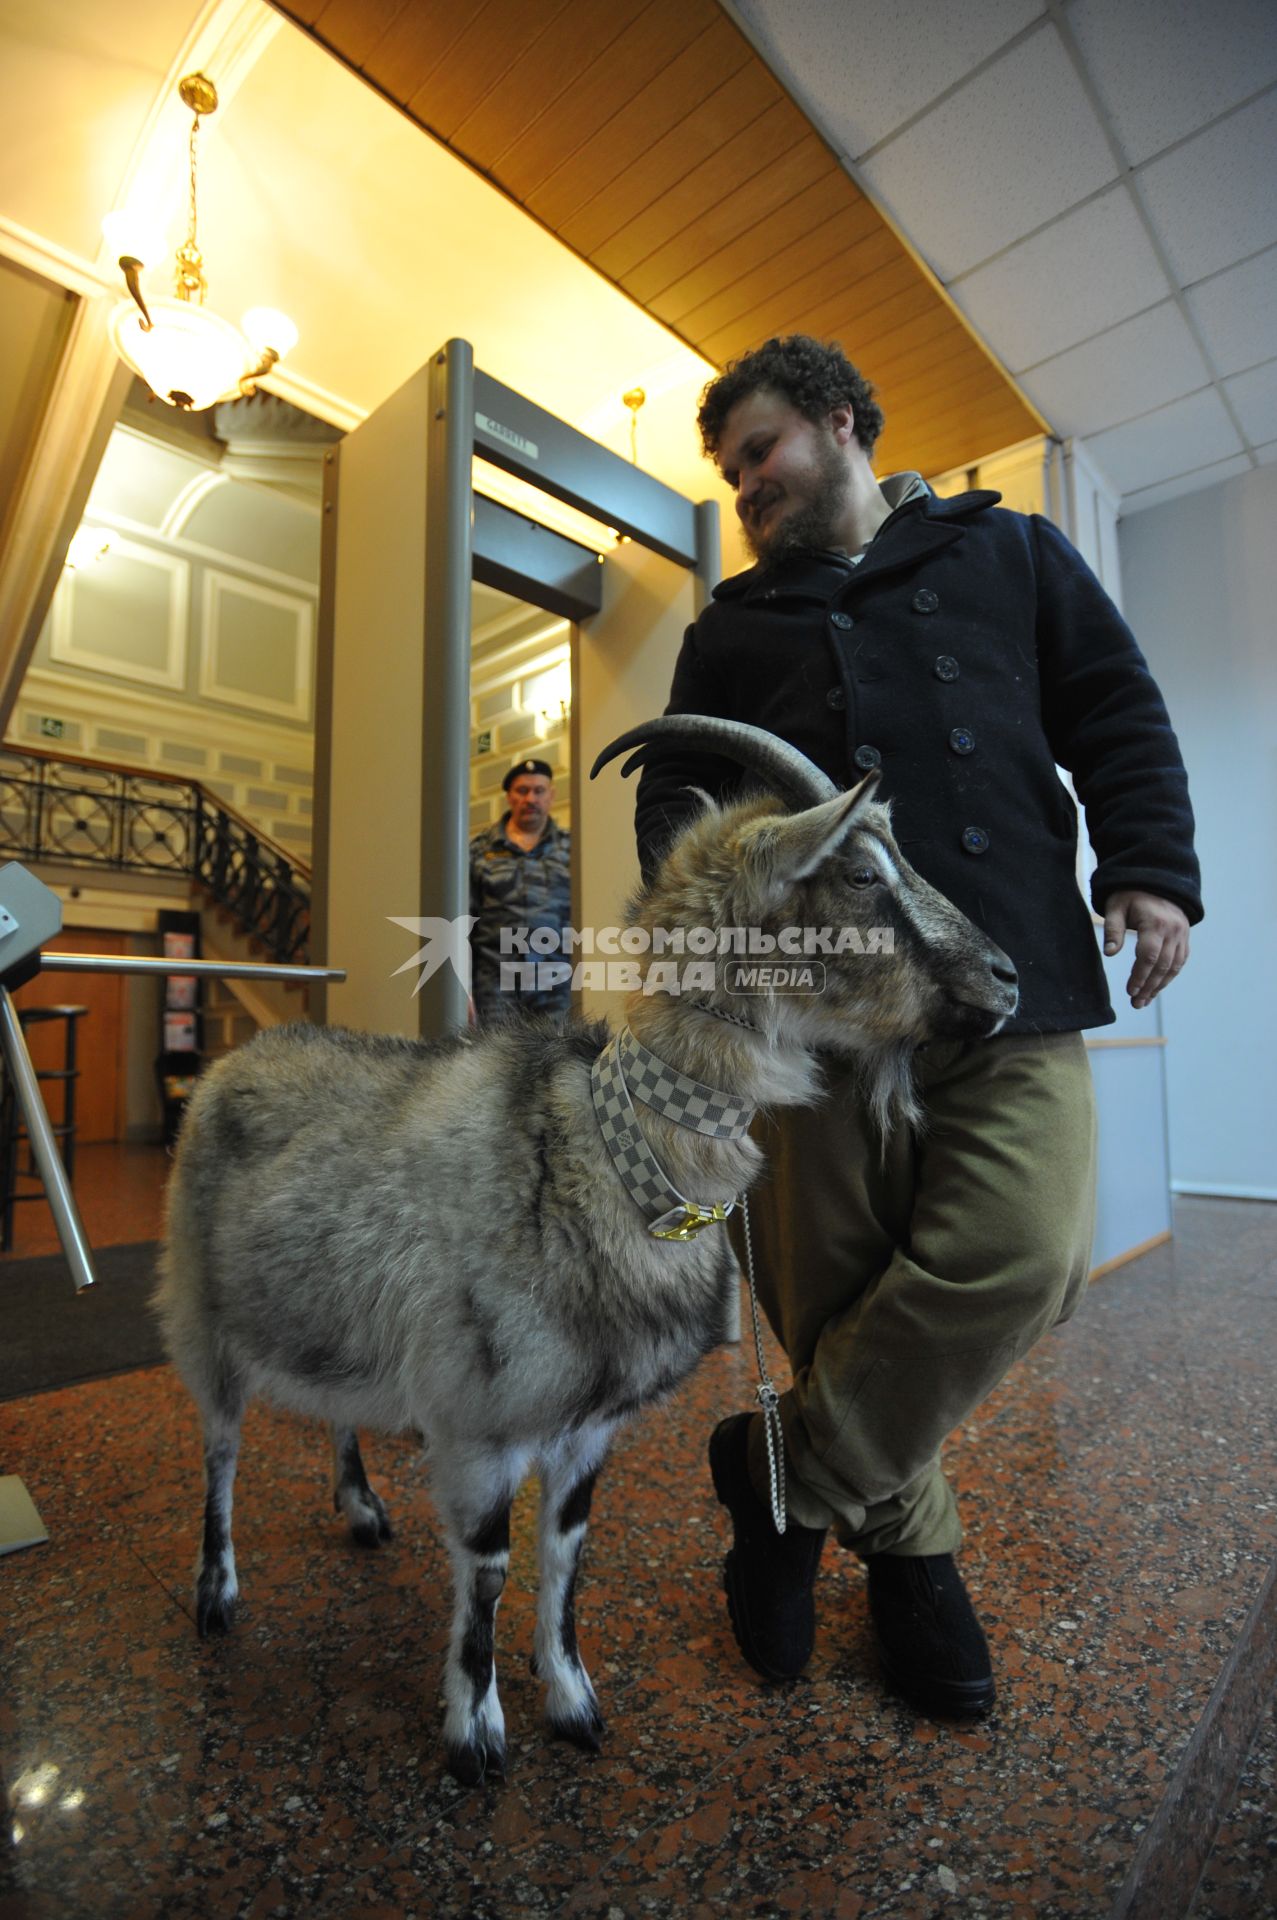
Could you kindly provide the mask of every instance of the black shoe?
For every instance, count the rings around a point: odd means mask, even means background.
[[[867,1559],[869,1603],[884,1672],[889,1684],[921,1713],[943,1717],[975,1717],[988,1712],[995,1700],[995,1686],[987,1641],[951,1554],[914,1557],[880,1554]]]
[[[749,1476],[747,1454],[750,1414],[744,1412],[721,1421],[710,1438],[709,1459],[716,1495],[732,1517],[735,1543],[724,1560],[723,1580],[733,1632],[746,1661],[768,1680],[789,1680],[802,1673],[812,1654],[815,1630],[814,1587],[826,1531],[801,1526],[789,1518],[784,1535],[777,1533],[769,1507],[758,1495]]]

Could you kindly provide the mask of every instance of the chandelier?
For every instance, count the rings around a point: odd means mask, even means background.
[[[138,374],[157,398],[182,411],[202,411],[224,398],[256,393],[255,382],[270,371],[297,341],[297,330],[287,316],[270,308],[254,308],[245,314],[239,329],[205,305],[207,286],[197,239],[197,144],[201,117],[217,110],[217,88],[205,75],[196,72],[180,81],[179,95],[193,116],[189,139],[189,227],[185,241],[176,252],[175,296],[146,299],[141,289],[142,253],[150,250],[127,211],[108,215],[102,224],[108,242],[119,247],[119,263],[131,298],[118,305],[108,322],[112,341],[121,358]]]

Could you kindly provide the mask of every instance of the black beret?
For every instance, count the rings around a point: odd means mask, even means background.
[[[529,758],[517,763],[508,771],[502,782],[503,791],[508,791],[512,783],[518,776],[526,774],[538,775],[553,781],[553,771],[549,763],[541,759]]]

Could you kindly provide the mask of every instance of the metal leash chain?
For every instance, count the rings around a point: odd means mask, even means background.
[[[747,1271],[759,1383],[757,1395],[763,1414],[768,1460],[772,1515],[777,1534],[784,1535],[787,1523],[784,1480],[784,1450],[783,1429],[779,1412],[779,1395],[767,1372],[756,1292],[751,1229],[747,1195],[741,1195],[740,1206],[743,1220]]]

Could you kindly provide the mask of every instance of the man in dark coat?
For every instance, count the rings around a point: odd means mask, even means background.
[[[683,642],[667,711],[721,715],[764,727],[793,743],[843,787],[878,768],[900,846],[911,863],[1008,953],[1020,973],[1019,1011],[995,1039],[925,1047],[916,1069],[927,1125],[916,1137],[876,1138],[849,1076],[831,1070],[825,1104],[767,1126],[768,1180],[752,1200],[762,1303],[790,1361],[794,1384],[782,1398],[788,1526],[776,1534],[761,1416],[732,1415],[711,1436],[710,1469],[735,1533],[723,1572],[733,1627],[747,1660],[770,1679],[801,1672],[814,1644],[814,1584],[827,1528],[867,1561],[870,1608],[888,1681],[925,1712],[984,1713],[995,1697],[988,1647],[953,1558],[962,1531],[938,1450],[1025,1351],[1072,1310],[1086,1284],[1094,1211],[1094,1101],[1081,1030],[1113,1020],[1093,922],[1076,882],[1077,813],[1056,765],[1070,770],[1098,861],[1090,888],[1110,955],[1136,933],[1129,997],[1144,1008],[1182,967],[1201,907],[1185,774],[1163,702],[1130,630],[1083,560],[1048,520],[1004,511],[991,491],[938,499],[915,473],[876,479],[869,461],[883,419],[869,386],[837,349],[800,336],[768,343],[706,387],[699,418],[704,447],[731,486],[756,566],[721,585]],[[698,802],[690,787],[724,797],[740,788],[741,770],[710,756],[667,749],[650,759],[638,793],[637,832],[646,872]]]

